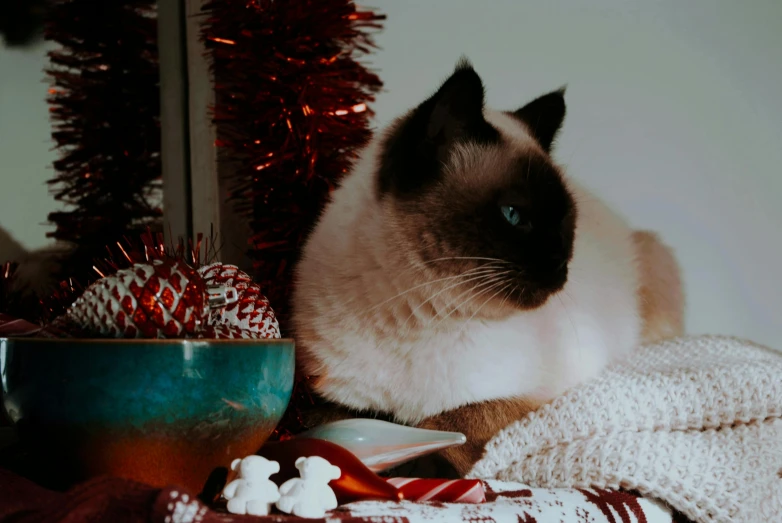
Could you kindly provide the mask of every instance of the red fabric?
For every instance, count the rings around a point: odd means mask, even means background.
[[[77,486],[65,493],[54,492],[44,489],[25,479],[0,469],[0,523],[91,523],[100,522],[123,523],[166,523],[166,517],[171,516],[177,506],[171,503],[172,492],[176,492],[180,501],[183,493],[179,490],[171,488],[161,490],[129,481],[115,478],[98,478]],[[202,512],[200,523],[225,522],[225,516],[208,510],[196,501],[197,510]],[[233,518],[239,522],[245,518]],[[187,501],[192,501],[192,495]]]
[[[29,481],[0,468],[0,523],[255,523],[292,523],[304,521],[308,523],[376,523],[380,521],[406,522],[404,509],[390,502],[373,517],[368,515],[354,515],[347,506],[329,513],[327,520],[305,520],[277,513],[269,517],[236,516],[209,509],[188,493],[174,487],[158,489],[125,480],[110,478],[95,479],[62,493],[44,489]],[[622,521],[645,521],[645,517],[633,495],[621,492],[596,491],[588,493],[610,521],[618,521],[615,516],[620,515]],[[514,490],[495,492],[486,486],[486,493],[489,502],[504,498],[502,506],[512,511],[514,503],[518,510],[518,521],[534,521],[524,512],[533,498],[532,490]],[[482,509],[493,504],[447,504],[431,501],[424,504],[429,518],[437,507],[460,507],[461,516],[454,521],[493,521]],[[673,521],[687,521],[676,517]],[[633,512],[633,519],[628,512]]]
[[[119,523],[164,521],[153,517],[152,507],[160,492],[150,487],[118,479],[108,478],[100,478],[78,486],[65,493],[54,492],[44,489],[25,479],[0,469],[0,522],[29,523],[73,523],[82,522],[86,523],[108,521]]]
[[[191,494],[175,487],[157,489],[130,481],[114,478],[98,478],[82,484],[64,493],[50,491],[0,468],[0,523],[210,523],[261,523],[265,521],[282,522],[300,520],[294,517],[279,514],[266,518],[232,515],[209,509],[201,503]],[[329,521],[339,520],[345,523],[366,523],[367,519],[353,517],[348,511],[329,515]],[[307,520],[308,523],[317,523],[325,520]]]

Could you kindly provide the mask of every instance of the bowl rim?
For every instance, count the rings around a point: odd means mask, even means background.
[[[61,338],[35,337],[4,337],[0,336],[0,340],[6,340],[14,342],[56,343],[63,342],[85,344],[108,344],[112,345],[117,344],[121,345],[142,343],[146,344],[165,345],[208,344],[271,345],[286,344],[295,344],[294,338],[257,338],[259,339],[245,338],[230,339],[228,338],[213,338],[193,339],[173,338],[169,339],[161,338]]]

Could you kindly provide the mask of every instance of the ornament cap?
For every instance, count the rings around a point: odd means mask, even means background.
[[[218,309],[226,307],[228,305],[235,303],[239,300],[238,292],[236,288],[231,286],[217,285],[207,285],[207,289],[208,307],[211,309]]]

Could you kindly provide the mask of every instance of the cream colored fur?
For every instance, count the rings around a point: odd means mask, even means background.
[[[294,302],[294,323],[301,364],[315,379],[316,390],[327,399],[357,409],[368,409],[394,413],[399,421],[410,423],[466,404],[500,398],[527,397],[545,401],[594,376],[608,363],[626,355],[641,342],[643,323],[639,299],[641,276],[631,227],[592,194],[572,180],[567,180],[578,206],[575,246],[566,287],[536,310],[516,311],[497,299],[496,287],[454,310],[453,305],[466,299],[460,286],[453,290],[452,280],[430,283],[414,245],[422,238],[412,238],[392,199],[377,200],[375,183],[376,155],[384,136],[380,133],[365,151],[355,170],[344,179],[306,245],[298,268]],[[486,111],[486,119],[519,149],[539,147],[522,124],[501,113]],[[470,150],[460,149],[449,166],[458,171],[460,162],[469,162]]]

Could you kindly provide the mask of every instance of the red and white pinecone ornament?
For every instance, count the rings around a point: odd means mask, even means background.
[[[235,288],[238,295],[238,300],[222,309],[213,309],[210,315],[209,322],[211,326],[228,326],[238,328],[236,332],[245,331],[242,336],[233,336],[248,338],[250,332],[260,338],[280,338],[279,324],[267,298],[262,294],[260,286],[252,281],[251,277],[236,266],[219,263],[215,263],[201,267],[198,271],[207,285],[217,285]]]
[[[96,334],[128,338],[173,338],[193,335],[206,326],[209,312],[209,298],[207,286],[198,272],[182,261],[166,260],[154,260],[150,263],[136,263],[129,268],[121,270],[90,285],[66,312],[67,320],[80,328]]]

